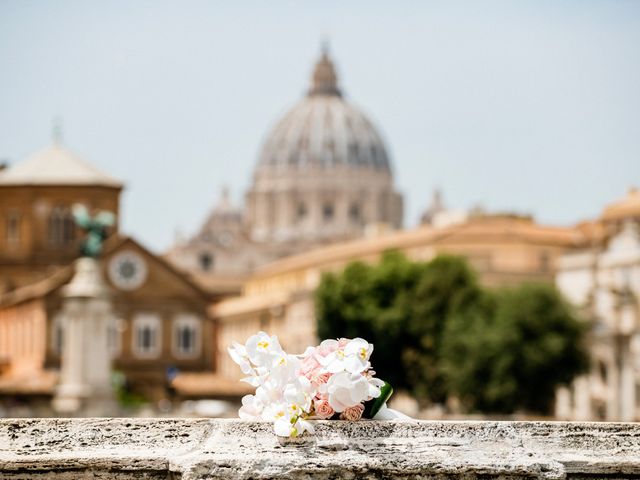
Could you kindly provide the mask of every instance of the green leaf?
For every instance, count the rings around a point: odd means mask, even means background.
[[[394,391],[392,387],[389,383],[385,382],[381,388],[381,392],[380,396],[369,401],[365,403],[365,409],[363,413],[363,417],[371,419],[377,414],[384,404],[388,401]]]

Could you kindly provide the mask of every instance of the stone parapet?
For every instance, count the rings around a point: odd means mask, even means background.
[[[213,479],[348,479],[399,478],[408,479],[491,478],[510,479],[533,478],[551,479],[640,478],[640,424],[613,423],[519,422],[444,422],[438,421],[388,422],[364,421],[352,423],[339,421],[315,422],[316,433],[296,439],[280,439],[274,435],[271,424],[233,420],[186,419],[120,419],[0,419],[0,478],[22,479],[41,478],[70,479],[80,478]]]

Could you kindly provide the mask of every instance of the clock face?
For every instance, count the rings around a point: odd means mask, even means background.
[[[119,288],[123,290],[134,290],[140,287],[146,279],[147,275],[147,267],[143,258],[137,252],[127,250],[118,253],[111,259],[108,271],[111,281]]]

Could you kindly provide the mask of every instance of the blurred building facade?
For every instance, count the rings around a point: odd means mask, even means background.
[[[608,206],[599,219],[579,226],[585,233],[587,239],[583,248],[578,251],[565,255],[559,259],[557,285],[566,297],[580,309],[584,317],[592,322],[590,341],[591,357],[591,372],[576,379],[571,387],[559,389],[555,414],[560,418],[583,420],[640,421],[640,191],[632,189],[625,198]]]
[[[346,101],[339,86],[335,67],[325,47],[314,68],[309,91],[271,130],[262,147],[243,208],[233,206],[225,193],[199,232],[188,241],[176,245],[166,254],[170,260],[197,277],[216,277],[221,278],[245,275],[272,260],[306,250],[318,245],[360,237],[368,229],[376,225],[394,229],[402,226],[403,210],[402,196],[395,190],[390,158],[381,136],[368,118],[357,108]]]
[[[0,295],[0,397],[8,401],[37,397],[46,400],[53,395],[57,383],[64,336],[61,313],[64,288],[73,276],[73,262],[79,255],[79,245],[83,234],[75,225],[70,209],[74,203],[84,204],[92,211],[107,210],[118,214],[121,183],[100,171],[56,141],[53,145],[0,173],[0,278],[4,287]],[[212,372],[215,367],[215,328],[206,311],[212,297],[164,259],[153,254],[133,239],[121,234],[116,225],[105,245],[101,261],[102,274],[111,293],[110,300],[115,317],[109,333],[109,342],[115,368],[123,373],[127,388],[148,398],[161,398],[172,392],[169,382],[183,372]]]
[[[264,330],[277,335],[286,351],[302,353],[308,345],[317,343],[313,294],[320,281],[323,272],[342,270],[348,263],[357,260],[375,263],[385,251],[394,250],[404,252],[410,259],[426,261],[442,253],[465,256],[478,273],[482,282],[488,285],[500,285],[532,281],[553,282],[557,258],[580,245],[583,235],[574,228],[550,227],[537,224],[528,216],[478,214],[442,227],[434,227],[428,224],[416,228],[332,244],[279,260],[260,269],[246,282],[241,296],[225,299],[211,307],[211,313],[218,324],[219,373],[230,378],[239,378],[241,372],[224,351],[234,341],[243,341],[257,331]]]

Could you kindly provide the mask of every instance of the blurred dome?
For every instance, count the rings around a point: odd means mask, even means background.
[[[338,241],[361,236],[369,225],[382,224],[395,228],[402,224],[402,196],[394,190],[392,171],[384,144],[378,132],[364,114],[344,100],[338,84],[335,68],[325,48],[315,66],[309,91],[271,130],[260,152],[252,184],[246,196],[246,220],[252,240],[277,244],[289,243],[299,249],[320,242]]]
[[[312,84],[307,96],[291,109],[273,128],[263,146],[259,156],[258,169],[302,169],[309,167],[328,169],[337,166],[343,166],[390,171],[390,166],[388,157],[383,141],[375,128],[366,116],[359,110],[344,100],[338,85],[337,78],[334,66],[325,47],[315,67],[312,77]]]

